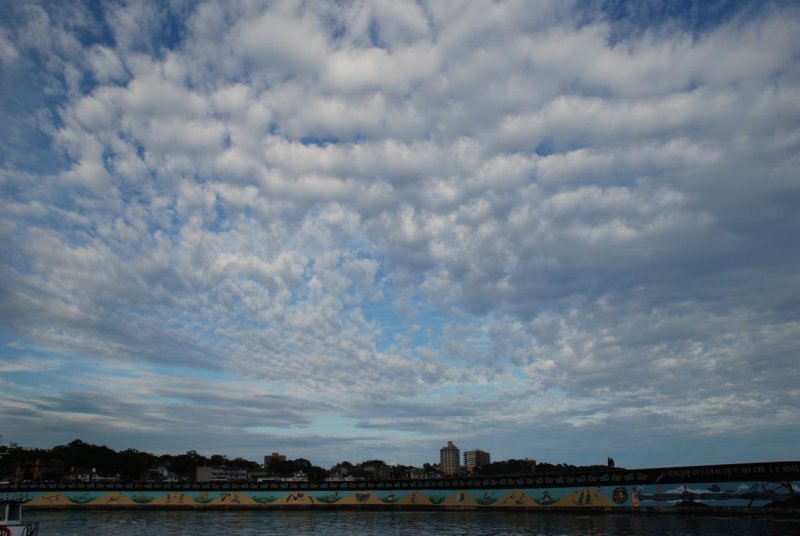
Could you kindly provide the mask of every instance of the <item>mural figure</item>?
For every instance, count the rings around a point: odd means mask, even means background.
[[[201,504],[205,504],[211,502],[213,499],[209,494],[208,492],[203,492],[194,498],[194,501]]]
[[[522,505],[524,501],[524,493],[520,492],[513,492],[507,497],[503,500],[503,504],[510,504],[510,503],[518,505]]]
[[[336,502],[341,498],[339,495],[339,491],[334,492],[336,493],[326,495],[317,499],[325,503],[332,504]]]
[[[231,504],[238,504],[240,503],[239,494],[223,493],[221,497],[221,501],[219,502],[225,503],[229,498]]]
[[[484,492],[482,498],[477,501],[479,504],[484,505],[489,505],[493,504],[496,500],[496,499],[493,493],[490,496],[489,492]]]
[[[545,506],[553,504],[555,502],[548,490],[544,490],[540,499],[534,501],[541,505]]]
[[[619,504],[624,504],[628,499],[628,493],[625,487],[618,487],[613,490],[612,495],[612,499],[614,503]]]
[[[578,499],[573,504],[580,505],[592,505],[592,499],[591,494],[587,488],[583,488]]]

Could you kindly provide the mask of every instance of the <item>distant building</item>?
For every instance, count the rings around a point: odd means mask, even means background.
[[[426,479],[435,479],[441,477],[440,473],[434,470],[427,470],[423,468],[409,467],[400,478],[407,480]]]
[[[365,478],[376,480],[388,479],[391,478],[391,468],[385,464],[362,464],[361,471]]]
[[[292,476],[286,477],[282,477],[280,480],[287,482],[307,482],[309,479],[308,475],[304,471],[300,470],[292,474]]]
[[[325,478],[326,481],[353,481],[354,479],[352,475],[347,474],[337,471],[329,472]]]
[[[249,475],[249,470],[245,467],[223,467],[201,466],[197,468],[195,482],[244,482],[248,481]]]
[[[454,445],[452,441],[448,441],[447,445],[440,449],[440,471],[445,475],[454,475],[458,473],[460,469],[460,451],[457,446]]]
[[[95,480],[96,474],[96,469],[91,469],[83,467],[75,467],[71,467],[69,472],[65,473],[63,477],[65,480],[85,482],[90,482]]]
[[[286,461],[286,456],[280,454],[274,451],[272,454],[264,457],[264,467],[266,468],[271,464],[281,463]]]
[[[171,482],[175,482],[179,480],[179,478],[177,474],[171,471],[164,465],[159,465],[151,467],[140,476],[140,480],[161,482],[164,481]]]
[[[63,480],[66,472],[63,462],[57,461],[44,461],[37,459],[32,463],[17,463],[15,469],[13,478],[18,481],[29,480],[37,481],[46,480]],[[1,478],[6,475],[0,475]]]
[[[464,452],[464,465],[467,471],[474,472],[477,468],[491,464],[491,457],[489,453],[478,449]]]

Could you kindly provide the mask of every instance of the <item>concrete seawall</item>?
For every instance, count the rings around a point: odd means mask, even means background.
[[[762,464],[746,464],[532,475],[495,478],[464,478],[406,481],[216,483],[140,482],[31,482],[0,485],[0,497],[18,498],[26,502],[26,508],[41,508],[278,509],[288,508],[467,509],[545,512],[680,512],[753,515],[775,513],[796,516],[800,494],[800,462],[773,462]]]

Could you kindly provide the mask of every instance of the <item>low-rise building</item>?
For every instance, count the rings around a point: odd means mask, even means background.
[[[61,480],[65,478],[66,471],[63,463],[55,460],[41,460],[37,459],[32,463],[17,463],[14,469],[13,479],[19,481],[31,480],[35,481],[50,480]]]
[[[270,464],[282,463],[286,461],[286,456],[281,454],[274,452],[269,455],[264,457],[264,467],[266,468],[270,466]]]
[[[249,474],[247,467],[201,466],[197,468],[195,482],[248,482]]]
[[[164,465],[158,465],[150,468],[141,475],[140,479],[145,481],[164,482],[175,482],[179,480],[179,478],[177,474],[171,471]]]
[[[406,470],[406,471],[401,478],[410,480],[427,479],[436,479],[442,476],[439,472],[432,469],[428,469],[413,467]]]

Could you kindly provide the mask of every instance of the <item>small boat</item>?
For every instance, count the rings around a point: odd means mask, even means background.
[[[0,536],[38,536],[39,523],[34,521],[23,521],[22,516],[22,507],[23,501],[20,499],[14,499],[2,498],[0,501]]]

